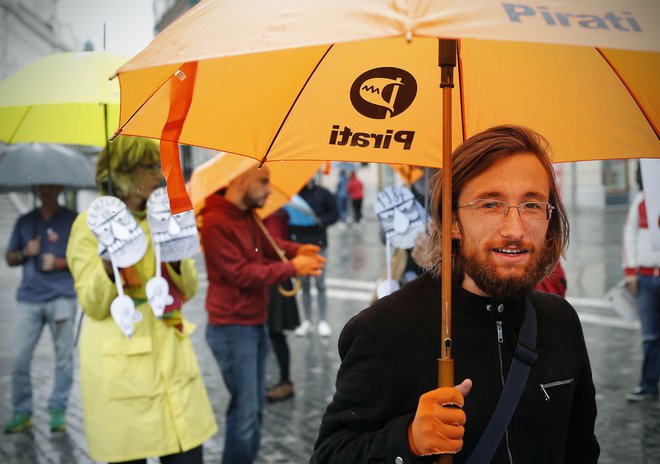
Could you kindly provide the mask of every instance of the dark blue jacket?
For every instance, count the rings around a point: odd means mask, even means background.
[[[299,192],[299,196],[303,198],[309,205],[315,213],[320,223],[312,226],[299,226],[289,225],[290,238],[296,242],[316,244],[323,248],[327,247],[327,237],[326,228],[338,221],[339,217],[336,199],[334,195],[328,190],[318,185],[314,184],[310,187],[306,186]]]

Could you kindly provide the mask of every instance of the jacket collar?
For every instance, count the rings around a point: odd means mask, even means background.
[[[526,298],[523,297],[507,301],[499,301],[487,296],[482,296],[472,293],[457,285],[453,285],[452,287],[456,302],[452,304],[460,311],[466,311],[480,317],[495,319],[519,318],[524,312]]]

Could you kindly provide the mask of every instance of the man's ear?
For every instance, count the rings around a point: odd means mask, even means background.
[[[452,216],[452,222],[451,231],[452,239],[456,239],[460,240],[462,237],[462,233],[460,223],[457,218],[455,214],[453,215]]]

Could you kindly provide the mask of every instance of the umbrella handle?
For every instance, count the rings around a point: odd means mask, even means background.
[[[288,290],[284,288],[280,285],[277,286],[278,293],[284,297],[292,297],[296,295],[301,289],[301,282],[299,278],[295,277],[294,276],[293,281],[294,284],[292,289]]]
[[[253,217],[256,223],[282,262],[285,263],[290,262],[286,257],[284,250],[281,249],[265,226],[260,218],[253,212]],[[301,284],[300,280],[296,277],[294,277],[294,286],[292,290],[287,290],[280,286],[278,286],[278,291],[282,296],[287,297],[293,297],[299,292],[301,288]]]

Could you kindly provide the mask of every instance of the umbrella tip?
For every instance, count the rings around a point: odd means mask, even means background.
[[[407,42],[410,43],[412,41],[413,35],[412,31],[411,30],[407,30],[406,32],[406,36],[405,37]]]

